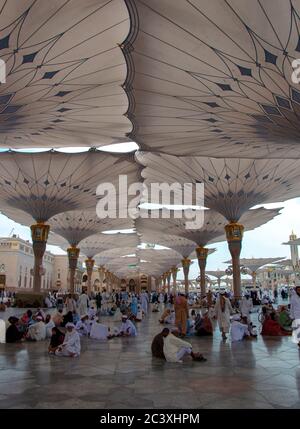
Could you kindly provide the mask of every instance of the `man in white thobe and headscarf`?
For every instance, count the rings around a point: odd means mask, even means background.
[[[298,344],[299,348],[300,346],[300,283],[298,282],[297,281],[295,288],[292,292],[290,303],[290,316],[292,320],[293,318],[292,329],[293,327],[292,339],[293,343]]]
[[[249,337],[250,335],[248,327],[249,326],[240,322],[241,318],[239,314],[237,314],[233,316],[233,320],[231,324],[231,331],[230,329],[231,338],[232,342],[240,341],[244,339],[245,337]]]
[[[221,292],[218,297],[215,306],[215,312],[218,322],[219,328],[222,333],[222,337],[225,341],[227,338],[226,334],[229,333],[230,323],[230,316],[233,312],[233,310],[231,304],[229,300],[225,295],[225,292]]]
[[[123,315],[122,318],[122,323],[121,327],[119,331],[119,335],[122,336],[135,336],[137,335],[137,331],[135,326],[132,321],[130,321],[126,315]]]
[[[250,295],[247,293],[242,299],[240,303],[240,309],[242,317],[246,317],[249,324],[250,321],[251,323],[250,313],[253,309],[253,302],[251,297],[250,299]]]
[[[63,344],[55,351],[55,355],[59,356],[72,357],[78,357],[80,354],[81,348],[80,337],[78,333],[75,329],[75,325],[74,324],[70,322],[66,324],[66,328],[67,330]]]
[[[37,316],[36,319],[36,323],[33,324],[28,327],[28,331],[26,337],[28,340],[37,341],[41,341],[46,339],[47,332],[46,331],[46,326],[44,322],[42,316]]]
[[[83,314],[81,318],[76,324],[75,328],[77,332],[78,332],[80,336],[88,336],[90,332],[91,327],[88,315],[87,314]]]
[[[88,313],[89,301],[89,299],[86,293],[83,291],[79,298],[78,303],[78,309],[80,316],[81,316]]]
[[[163,353],[167,362],[182,363],[183,361],[182,359],[187,355],[191,356],[193,360],[198,361],[206,361],[202,354],[192,352],[192,345],[188,342],[187,342],[176,336],[167,329],[164,329],[162,333],[163,337]]]
[[[148,294],[145,292],[144,291],[141,295],[141,303],[142,309],[145,315],[147,314],[148,310],[148,302],[149,304]]]
[[[67,312],[71,311],[72,313],[77,311],[77,307],[75,299],[72,296],[72,294],[69,294],[66,299],[65,303],[66,307],[66,312]]]

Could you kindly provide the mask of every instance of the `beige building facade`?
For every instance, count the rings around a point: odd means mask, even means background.
[[[13,292],[19,292],[30,291],[33,287],[33,280],[32,271],[34,264],[34,257],[31,243],[16,236],[0,239],[0,289]],[[68,287],[69,273],[67,255],[55,255],[50,252],[46,251],[43,260],[44,273],[42,277],[42,291],[53,290],[66,291]],[[81,292],[82,277],[84,270],[82,266],[82,261],[79,261],[75,279],[75,284],[76,292]]]

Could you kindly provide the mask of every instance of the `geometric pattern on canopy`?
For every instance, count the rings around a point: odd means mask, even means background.
[[[300,134],[300,87],[291,81],[292,69],[291,62],[300,55],[300,5],[299,1],[265,0],[212,0],[208,1],[198,0],[181,1],[167,0],[128,1],[131,5],[132,36],[127,39],[133,48],[126,51],[134,67],[133,90],[128,89],[134,102],[130,107],[134,129],[131,136],[144,150],[158,151],[178,155],[190,155],[224,157],[254,157],[300,158]]]
[[[240,259],[240,264],[245,267],[250,269],[252,272],[256,272],[259,268],[271,263],[277,262],[279,260],[283,258],[281,257],[277,257],[279,258],[272,257],[274,258],[244,258]],[[224,263],[231,264],[232,261],[227,261]]]
[[[97,204],[96,187],[103,182],[109,182],[118,185],[118,174],[128,174],[128,181],[136,182],[138,178],[138,167],[133,161],[132,156],[124,155],[114,155],[98,151],[92,151],[68,154],[53,151],[38,153],[21,153],[11,152],[0,153],[0,197],[1,201],[0,208],[2,212],[18,222],[28,224],[34,221],[45,221],[61,212],[80,209],[95,209]],[[22,219],[21,210],[26,213]]]
[[[300,196],[300,160],[288,159],[245,159],[193,157],[178,157],[170,155],[145,152],[136,152],[135,156],[145,167],[142,172],[146,184],[150,186],[151,182],[168,183],[194,183],[204,183],[204,205],[220,213],[229,221],[238,221],[243,213],[253,206],[264,203],[277,202]],[[161,202],[157,198],[148,202],[155,203]],[[192,201],[196,204],[194,195]]]
[[[190,256],[193,251],[194,251],[196,246],[195,243],[185,238],[175,235],[168,234],[164,234],[161,230],[157,229],[145,228],[145,229],[141,227],[140,231],[142,235],[142,242],[146,243],[155,244],[166,247],[173,250],[180,255],[181,258]],[[155,249],[154,251],[157,256],[161,252],[163,252],[163,249]]]
[[[119,256],[123,256],[135,253],[136,246],[140,243],[139,242],[135,234],[128,234],[119,233],[115,234],[100,234],[93,236],[81,241],[79,245],[81,252],[88,257],[94,257],[95,255],[100,258],[101,256],[106,257],[109,259],[115,258]],[[101,265],[100,261],[98,265]]]
[[[123,0],[71,0],[67,1],[41,0],[12,0],[2,3],[0,11],[0,58],[6,62],[6,83],[0,86],[0,120],[1,146],[10,148],[25,147],[99,146],[127,140],[125,135],[133,128],[128,118],[124,116],[128,108],[128,98],[122,86],[126,78],[127,70],[125,58],[119,46],[127,36],[130,25],[128,11]]]
[[[151,213],[157,213],[160,217],[153,219],[142,219],[140,218],[135,221],[137,231],[142,234],[142,238],[145,242],[143,231],[147,233],[150,239],[151,233],[156,232],[160,234],[155,234],[153,238],[154,242],[158,244],[162,243],[160,239],[164,240],[165,234],[177,236],[192,241],[198,246],[204,246],[210,243],[214,243],[225,240],[225,225],[228,223],[222,215],[212,210],[204,210],[203,213],[204,217],[203,222],[203,226],[198,229],[188,229],[186,225],[186,218],[181,218],[175,219],[170,211],[172,217],[168,219],[162,218],[164,210],[152,210]],[[271,209],[259,208],[254,210],[250,210],[243,214],[240,221],[244,226],[246,231],[247,230],[253,229],[269,221],[279,214],[280,209]],[[159,242],[156,241],[156,235]]]
[[[140,259],[148,261],[152,263],[159,264],[169,263],[170,264],[169,269],[171,265],[176,265],[181,262],[182,257],[183,256],[176,251],[177,250],[171,249],[138,249],[137,254]]]
[[[225,276],[226,274],[226,272],[221,270],[217,270],[215,271],[206,271],[206,275],[212,276],[217,278],[218,279],[219,279]]]
[[[109,240],[105,240],[101,249],[100,249],[101,241],[100,240],[97,248],[101,250],[94,254],[96,255],[96,264],[101,266],[103,261],[108,261],[120,257],[128,255],[136,255],[136,247],[135,236],[131,237],[124,235],[123,239],[120,233],[118,239]],[[85,249],[84,243],[81,247],[83,254]],[[85,241],[89,242],[90,238],[82,242],[83,244]]]
[[[88,237],[103,231],[116,230],[127,228],[132,228],[133,224],[133,221],[125,219],[112,219],[108,218],[104,219],[100,219],[97,215],[95,210],[84,210],[80,211],[76,210],[75,211],[63,212],[49,219],[48,223],[52,232],[64,238],[72,246],[76,246],[83,240]],[[53,236],[52,242],[48,241],[48,244],[53,244],[60,245],[59,241],[59,237],[57,237],[57,241]]]

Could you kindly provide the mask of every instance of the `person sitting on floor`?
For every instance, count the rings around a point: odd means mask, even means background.
[[[72,323],[67,323],[66,326],[66,330],[67,330],[63,344],[62,344],[56,349],[55,354],[57,356],[74,357],[78,357],[80,356],[81,348],[80,337],[78,333],[75,328],[75,325]]]
[[[232,342],[240,341],[247,337],[250,337],[250,332],[249,332],[247,323],[242,323],[241,320],[241,315],[239,314],[235,314],[232,318],[230,333]]]
[[[127,306],[124,300],[122,300],[120,306],[120,312],[123,314],[127,312]]]
[[[203,317],[200,316],[202,315],[198,313],[196,317],[195,324],[195,334],[198,336],[212,336],[213,334],[213,327],[211,321],[209,317],[209,312],[207,311],[203,316]]]
[[[94,307],[93,306],[89,308],[88,312],[88,316],[90,320],[93,320],[96,316],[96,311]]]
[[[40,308],[38,308],[36,313],[35,314],[36,318],[37,316],[41,316],[43,321],[44,322],[45,322],[46,316],[45,312]]]
[[[76,331],[78,332],[80,336],[88,336],[90,332],[90,327],[89,318],[87,314],[85,314],[81,316],[81,320],[78,321],[76,325]]]
[[[73,315],[72,311],[68,311],[63,317],[63,320],[61,324],[62,327],[65,327],[67,323],[74,323],[73,319]]]
[[[80,317],[78,313],[75,311],[74,310],[72,314],[73,316],[73,322],[76,327],[77,322],[80,321]]]
[[[6,310],[6,306],[3,301],[1,301],[0,306],[0,311],[5,311]]]
[[[143,316],[143,312],[142,308],[140,304],[138,304],[137,314],[135,318],[135,320],[140,322],[141,320],[142,322]]]
[[[159,323],[163,324],[166,323],[166,320],[169,315],[170,317],[171,311],[171,309],[170,308],[166,308],[162,314],[160,320],[159,318]]]
[[[189,318],[187,320],[186,332],[186,336],[191,336],[195,334],[195,321],[193,319]]]
[[[163,352],[164,344],[164,335],[169,334],[169,330],[168,328],[164,328],[161,332],[154,337],[151,346],[152,356],[157,358],[164,359],[165,359],[164,350]]]
[[[31,310],[27,310],[26,313],[24,313],[20,320],[20,322],[27,326],[28,326],[33,323],[32,315],[32,311]]]
[[[46,329],[46,336],[47,338],[51,338],[52,334],[52,330],[55,326],[55,324],[53,320],[52,319],[50,314],[49,313],[46,317],[45,323]]]
[[[54,354],[58,347],[63,344],[65,336],[58,328],[54,326],[51,331],[51,336],[50,343],[48,348],[48,352]]]
[[[137,331],[135,326],[131,320],[130,321],[126,315],[123,315],[122,318],[122,324],[119,331],[119,336],[135,336],[137,335]]]
[[[252,321],[248,320],[250,319],[245,316],[242,316],[241,319],[241,323],[242,323],[248,326],[248,330],[251,337],[257,337],[257,334],[256,325],[253,325]]]
[[[56,310],[52,316],[52,319],[55,325],[55,326],[60,327],[63,322],[63,310],[61,309],[57,309],[59,310]]]
[[[262,328],[261,335],[266,336],[281,336],[290,335],[290,333],[284,330],[280,325],[275,319],[276,317],[275,312],[272,312],[268,317],[267,315],[263,323]]]
[[[90,334],[90,338],[92,339],[101,340],[105,340],[110,339],[113,337],[110,333],[110,331],[109,327],[103,324],[101,324],[99,320],[94,320],[91,329]]]
[[[28,327],[28,330],[26,335],[26,339],[30,341],[41,341],[46,339],[46,326],[41,315],[40,315],[36,317],[36,323],[33,324]]]
[[[189,343],[176,336],[172,333],[166,331],[162,334],[164,343],[163,351],[165,358],[167,362],[182,363],[183,361],[182,359],[187,355],[191,356],[193,360],[198,361],[207,361],[201,354],[195,353],[192,350],[192,345]]]
[[[23,333],[19,330],[17,325],[19,320],[19,319],[13,316],[10,316],[8,320],[10,324],[6,331],[6,343],[13,343],[22,340],[23,336]]]
[[[159,312],[159,303],[157,302],[155,302],[152,307],[152,312]]]
[[[282,329],[283,329],[286,331],[291,332],[292,330],[292,319],[291,319],[288,311],[286,306],[283,305],[278,307],[279,314],[278,315],[278,322]]]

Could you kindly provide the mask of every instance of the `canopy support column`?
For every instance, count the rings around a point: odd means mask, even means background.
[[[206,294],[206,279],[205,272],[207,260],[209,249],[200,246],[196,248],[196,251],[198,262],[200,273],[200,280],[201,298],[203,298]]]
[[[89,296],[91,293],[91,285],[93,270],[95,262],[95,260],[89,257],[89,258],[85,260],[86,267],[88,279],[87,290]]]
[[[38,294],[41,293],[41,283],[43,271],[43,258],[46,248],[47,241],[50,228],[50,226],[43,223],[43,222],[39,222],[31,226],[31,233],[33,245],[34,261],[33,276],[34,274],[33,283],[33,292]]]
[[[70,274],[69,281],[69,290],[72,295],[75,293],[75,276],[80,250],[80,249],[75,246],[71,246],[71,247],[67,249],[68,258]]]
[[[231,222],[225,226],[226,236],[230,253],[232,258],[233,283],[234,296],[236,300],[241,299],[241,283],[240,260],[240,256],[242,245],[244,226],[235,222]]]
[[[185,294],[188,294],[189,292],[189,278],[188,280],[189,273],[189,269],[191,264],[191,260],[189,258],[185,257],[182,260],[182,264],[184,276],[185,290]]]

